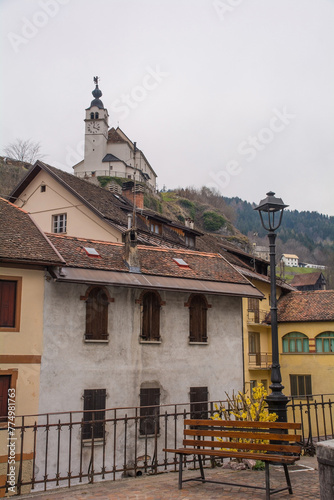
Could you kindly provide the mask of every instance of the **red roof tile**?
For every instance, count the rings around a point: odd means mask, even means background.
[[[322,272],[313,272],[311,273],[310,273],[295,275],[292,281],[291,280],[291,285],[296,286],[300,286],[315,285],[321,276]]]
[[[248,280],[244,277],[220,255],[187,250],[160,248],[138,245],[138,250],[141,273],[160,276],[179,277],[231,283],[249,284]],[[69,267],[130,272],[124,260],[124,244],[98,241],[58,235],[48,234],[50,240],[61,254]],[[101,258],[93,258],[87,255],[83,247],[91,247],[97,250]],[[184,259],[190,268],[182,268],[177,265],[173,258]]]
[[[61,264],[62,260],[49,241],[32,220],[28,213],[0,197],[0,226],[1,230],[0,247],[0,261],[5,262],[19,262],[47,264]]]
[[[334,321],[334,290],[321,290],[317,291],[307,291],[303,292],[299,291],[295,291],[291,292],[279,299],[277,306],[278,306],[278,322],[294,322],[327,321]]]

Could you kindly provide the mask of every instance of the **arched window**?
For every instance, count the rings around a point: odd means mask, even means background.
[[[326,331],[316,336],[316,352],[330,353],[334,353],[334,332],[328,331]]]
[[[149,341],[160,341],[160,308],[162,304],[159,294],[156,292],[145,292],[142,296],[140,301],[141,305],[141,336],[142,340]]]
[[[298,332],[290,332],[283,337],[283,353],[309,353],[309,339],[305,334]]]
[[[188,304],[189,306],[189,338],[190,342],[207,342],[207,313],[208,305],[207,301],[203,295],[195,294],[190,297]]]
[[[93,119],[94,119],[94,112],[91,112],[90,114],[90,118]]]
[[[95,114],[95,119],[98,119],[99,118],[99,114],[97,111]]]
[[[86,301],[86,323],[85,340],[108,340],[108,310],[109,302],[114,301],[110,297],[108,292],[104,287],[92,286],[87,291],[85,296],[80,298]]]

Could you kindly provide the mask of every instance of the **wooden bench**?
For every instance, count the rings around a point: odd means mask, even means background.
[[[266,500],[270,500],[270,495],[286,490],[292,495],[292,489],[287,465],[293,464],[300,458],[301,448],[301,436],[295,432],[301,429],[301,423],[260,422],[186,419],[184,424],[184,431],[183,448],[173,449],[164,449],[164,451],[179,455],[179,481],[178,486],[181,490],[183,482],[196,481],[224,484],[266,490]],[[202,457],[214,457],[259,460],[265,462],[265,487],[209,480],[205,479]],[[194,455],[198,457],[200,472],[200,477],[182,480],[183,460],[184,455]],[[287,487],[276,489],[270,488],[269,464],[283,465]]]

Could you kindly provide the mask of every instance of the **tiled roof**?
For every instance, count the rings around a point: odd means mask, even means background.
[[[320,290],[318,291],[295,291],[291,292],[279,299],[277,304],[278,308],[278,322],[299,322],[322,321],[334,321],[334,290]]]
[[[187,278],[232,283],[249,284],[249,282],[222,257],[217,254],[211,254],[187,250],[160,248],[138,245],[138,250],[141,273],[159,276],[167,276],[179,278]],[[124,260],[124,244],[98,241],[58,235],[48,234],[50,240],[59,251],[69,267],[79,267],[79,268],[130,272]],[[83,247],[92,247],[99,253],[100,257],[89,257]],[[174,260],[174,258],[182,259],[188,264],[190,268],[180,268]]]
[[[0,197],[0,226],[1,230],[0,247],[0,261],[5,262],[23,262],[35,264],[59,264],[63,262],[61,258],[48,240],[31,219],[28,213]]]
[[[11,201],[14,201],[22,192],[30,181],[42,168],[49,173],[62,184],[65,188],[70,189],[73,194],[77,196],[96,213],[107,222],[118,228],[122,232],[126,231],[128,222],[127,214],[133,210],[133,207],[126,198],[118,194],[117,196],[113,193],[64,171],[38,161],[12,193]],[[153,245],[182,247],[186,246],[185,241],[182,237],[165,225],[162,228],[162,234],[160,237],[150,232],[143,218],[137,216],[136,219],[137,228],[139,232],[138,239]],[[143,210],[137,209],[137,213],[147,212],[147,209]],[[156,213],[150,211],[152,218]],[[161,214],[157,214],[157,218],[161,218]],[[192,230],[186,229],[190,232]]]
[[[310,273],[303,274],[297,275],[296,274],[291,282],[291,285],[296,286],[300,286],[315,285],[321,276],[322,272],[314,272]]]

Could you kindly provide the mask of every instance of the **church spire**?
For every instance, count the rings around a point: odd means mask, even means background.
[[[93,79],[96,86],[94,90],[93,89],[92,94],[94,98],[91,103],[90,107],[95,106],[96,106],[101,109],[104,109],[104,106],[100,98],[102,95],[102,93],[98,86],[99,77],[97,76],[93,78]]]

